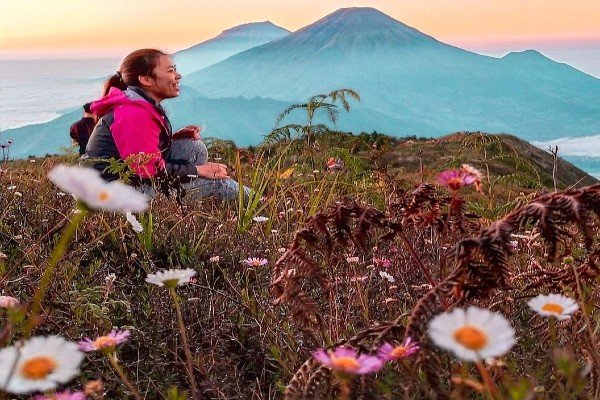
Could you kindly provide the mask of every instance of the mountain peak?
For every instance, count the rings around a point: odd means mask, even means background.
[[[551,62],[555,62],[538,51],[529,49],[531,50],[518,51],[510,52],[501,58],[503,61],[511,63],[519,63],[538,64],[542,65]]]
[[[503,57],[501,58],[512,58],[516,57],[534,59],[546,59],[548,58],[538,51],[530,49],[528,50],[520,51],[516,51],[510,52]]]
[[[313,40],[322,40],[324,47],[328,47],[335,43],[349,45],[368,44],[372,46],[394,43],[402,45],[411,45],[427,43],[439,43],[437,40],[397,20],[374,8],[368,7],[351,7],[339,9],[322,18],[314,23],[303,28],[290,35],[290,41],[294,37],[298,40],[309,37]]]
[[[386,27],[393,26],[397,27],[399,23],[403,27],[413,30],[414,29],[398,21],[384,13],[372,7],[349,7],[339,9],[331,13],[309,26],[332,25],[339,25],[348,26],[357,25],[365,27],[365,26],[369,26],[373,27],[374,24],[381,24],[380,28],[385,29]]]
[[[249,49],[281,38],[290,34],[291,32],[268,21],[242,24],[225,30],[217,36],[201,43],[180,51],[174,54],[175,59],[180,72],[185,75],[221,61],[231,56]]]
[[[278,26],[269,21],[264,21],[258,22],[247,23],[224,30],[221,34],[214,38],[215,39],[236,36],[253,37],[259,35],[263,37],[268,36],[274,36],[278,38],[291,33],[288,30]]]
[[[254,22],[238,25],[222,31],[219,35],[181,51],[178,53],[183,53],[195,49],[205,47],[208,45],[212,46],[217,45],[222,46],[228,42],[241,40],[253,42],[253,45],[263,44],[290,34],[288,30],[278,26],[269,21]]]
[[[329,14],[328,16],[336,16],[336,15],[348,17],[349,16],[356,16],[354,15],[363,16],[370,15],[377,16],[381,16],[387,18],[391,18],[386,14],[373,7],[345,7],[337,10]]]

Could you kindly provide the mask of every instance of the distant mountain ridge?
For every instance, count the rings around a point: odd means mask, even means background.
[[[288,35],[291,32],[268,21],[243,24],[226,30],[217,36],[201,43],[175,53],[174,58],[179,72],[185,75],[203,68],[223,60],[231,56],[247,49],[261,45]]]
[[[301,101],[314,94],[347,87],[360,93],[362,100],[353,113],[369,109],[407,122],[389,133],[396,135],[414,134],[439,136],[450,131],[479,129],[491,132],[510,132],[530,140],[569,134],[597,134],[600,118],[600,80],[563,64],[557,63],[534,51],[510,54],[500,59],[477,54],[445,44],[372,8],[351,8],[339,10],[304,28],[273,42],[247,50],[186,77],[186,83],[207,97],[260,97],[293,102]],[[374,130],[382,131],[381,126],[372,126]]]

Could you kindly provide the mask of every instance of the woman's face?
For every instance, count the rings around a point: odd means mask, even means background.
[[[154,70],[154,76],[150,77],[140,77],[140,80],[149,96],[158,102],[162,101],[164,99],[177,97],[180,90],[179,83],[181,76],[176,70],[175,65],[169,55],[161,55],[159,58],[158,63]]]

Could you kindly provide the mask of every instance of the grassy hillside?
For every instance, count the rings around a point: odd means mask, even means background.
[[[257,190],[257,201],[246,205],[212,199],[178,204],[175,197],[156,196],[145,213],[135,213],[143,231],[137,232],[122,212],[87,211],[48,180],[47,173],[58,164],[76,164],[75,156],[51,157],[0,163],[0,296],[15,296],[21,306],[0,309],[0,347],[11,347],[29,335],[59,335],[70,341],[107,334],[112,329],[129,330],[132,336],[114,350],[88,352],[77,376],[58,387],[79,390],[95,379],[104,383],[90,398],[201,399],[451,399],[593,398],[599,387],[600,366],[596,334],[598,327],[598,223],[600,188],[596,181],[570,165],[559,161],[556,179],[558,188],[576,187],[570,191],[554,193],[550,155],[510,136],[459,133],[435,140],[395,139],[375,134],[353,136],[341,133],[318,136],[309,148],[304,141],[281,141],[265,148],[237,149],[227,142],[210,140],[211,156],[231,166],[233,175]],[[427,332],[430,320],[443,311],[475,305],[506,317],[518,340],[492,361],[473,363],[440,348]],[[386,342],[398,347],[409,337],[420,345],[418,352],[387,363],[380,371],[357,378],[334,369],[342,364],[352,367],[353,359],[344,359],[331,367],[322,366],[311,356],[314,349],[346,346],[373,356]],[[579,307],[569,319],[550,321],[528,307],[525,300],[550,291],[572,297]],[[464,162],[482,171],[481,193],[469,185],[456,190],[435,183],[441,170],[458,168]],[[174,292],[145,282],[148,274],[169,268],[191,269],[197,274]],[[325,162],[332,157],[344,163],[338,170],[328,172]],[[179,321],[176,304],[182,309]]]

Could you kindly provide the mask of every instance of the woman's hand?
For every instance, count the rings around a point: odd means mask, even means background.
[[[200,134],[201,128],[197,126],[193,125],[191,125],[180,129],[174,133],[173,132],[172,139],[172,140],[187,139],[191,139],[196,140],[201,139],[201,135]]]
[[[196,166],[198,176],[207,179],[225,179],[229,177],[227,170],[227,166],[223,164],[209,162],[203,165]]]

